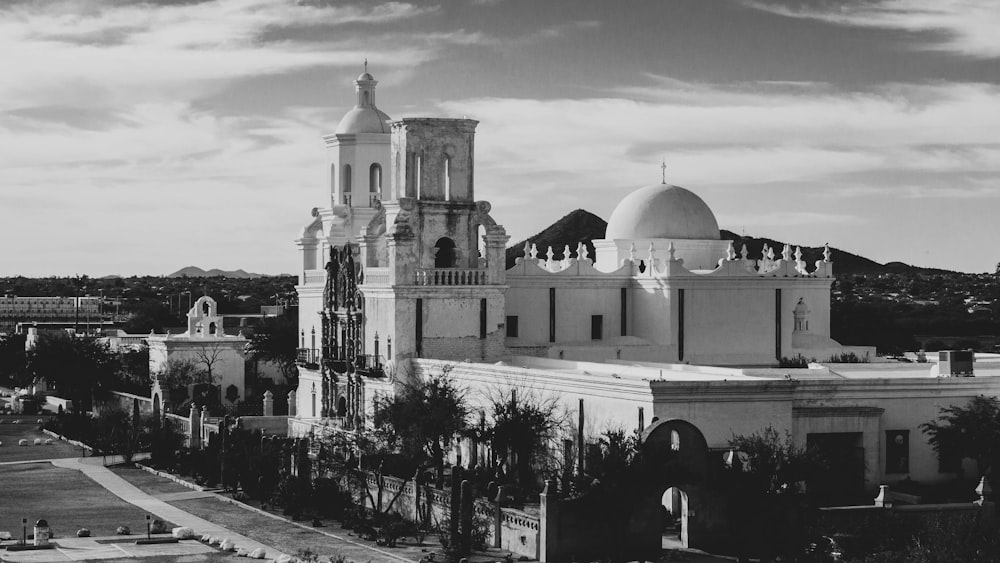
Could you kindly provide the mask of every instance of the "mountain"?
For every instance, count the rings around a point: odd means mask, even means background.
[[[565,245],[569,245],[571,249],[571,256],[575,257],[577,244],[584,241],[592,258],[595,252],[592,239],[603,239],[606,230],[607,224],[603,219],[585,210],[577,209],[563,217],[542,231],[526,240],[536,245],[539,256],[543,256],[547,251],[548,246],[552,246],[555,259],[562,259]],[[522,240],[506,249],[506,263],[508,269],[513,267],[516,258],[525,256],[524,247],[526,241]]]
[[[256,278],[265,277],[264,275],[255,273],[249,273],[241,269],[233,271],[226,271],[218,269],[211,269],[207,271],[195,266],[188,266],[166,276],[170,278],[185,277],[215,277],[220,276],[230,278]]]
[[[595,252],[591,240],[604,238],[607,224],[602,218],[578,208],[527,240],[536,245],[539,256],[544,256],[549,246],[553,248],[555,259],[562,259],[564,246],[570,245],[571,256],[575,257],[578,242],[585,242],[592,258]],[[840,274],[924,273],[937,274],[952,273],[946,270],[918,267],[899,262],[880,263],[862,256],[831,247],[835,273]],[[780,257],[785,242],[763,237],[741,236],[727,230],[720,230],[721,240],[734,240],[734,247],[738,255],[745,243],[750,257],[756,259],[760,257],[765,243]],[[805,262],[810,265],[822,259],[823,247],[800,246]],[[506,249],[507,268],[513,267],[516,258],[524,256],[524,241],[520,241]],[[790,243],[793,249],[797,246]]]

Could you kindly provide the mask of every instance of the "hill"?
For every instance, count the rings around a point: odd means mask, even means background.
[[[569,245],[571,250],[571,256],[576,257],[576,245],[581,241],[586,244],[591,256],[595,256],[592,240],[604,238],[607,224],[602,218],[582,209],[578,208],[527,240],[536,245],[540,256],[544,255],[548,247],[552,246],[555,259],[562,259],[564,246]],[[831,247],[835,267],[834,271],[838,274],[881,274],[885,273],[906,274],[921,273],[942,274],[953,273],[945,270],[912,266],[901,262],[892,262],[882,264],[868,258],[843,250]],[[778,255],[786,242],[764,237],[741,236],[727,230],[720,230],[720,237],[724,240],[733,240],[736,251],[740,253],[743,245],[746,244],[749,256],[753,258],[760,258],[764,243],[774,249]],[[512,267],[516,258],[524,256],[524,245],[526,241],[522,240],[505,249],[507,268]],[[823,247],[800,246],[805,260],[810,265],[822,258]],[[796,245],[789,242],[794,250]]]
[[[585,210],[577,209],[563,217],[542,231],[526,240],[519,241],[506,249],[506,260],[507,268],[513,267],[516,258],[524,256],[524,244],[529,241],[536,245],[540,256],[546,254],[548,246],[552,246],[555,259],[562,259],[565,245],[569,245],[571,249],[571,256],[575,257],[577,244],[582,241],[586,244],[592,258],[594,254],[594,247],[591,241],[595,239],[603,239],[608,224],[599,217]]]
[[[230,278],[237,278],[244,279],[265,277],[264,275],[255,273],[249,273],[241,269],[233,271],[226,271],[218,269],[202,270],[204,269],[194,266],[188,266],[166,276],[167,278],[190,277],[216,277],[220,276]]]

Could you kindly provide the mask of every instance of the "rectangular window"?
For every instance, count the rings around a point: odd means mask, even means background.
[[[487,300],[483,297],[480,301],[480,339],[485,339],[487,336]]]
[[[549,342],[556,342],[556,292],[555,288],[549,288]]]
[[[684,322],[685,313],[684,310],[684,305],[685,289],[678,289],[677,300],[678,333],[677,340],[678,362],[684,362],[684,348],[685,338],[684,331],[685,327]]]
[[[518,337],[518,316],[506,316],[506,336],[512,338]]]
[[[601,340],[603,337],[603,315],[592,315],[591,328],[591,340]]]
[[[627,332],[627,288],[620,288],[620,315],[621,321],[620,332],[621,336],[625,336]]]
[[[902,474],[909,473],[909,430],[886,430],[886,455],[885,470],[886,474]]]

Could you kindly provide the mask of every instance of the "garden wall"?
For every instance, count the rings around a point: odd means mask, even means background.
[[[534,559],[538,558],[539,517],[515,509],[503,508],[497,513],[496,504],[483,499],[476,499],[474,503],[474,518],[489,522],[488,537],[488,545],[498,546],[513,552]],[[447,518],[450,510],[451,494],[449,490],[441,490],[429,485],[415,486],[412,480],[405,481],[394,477],[382,476],[382,507],[386,506],[402,488],[400,495],[393,505],[391,511],[399,514],[409,521],[419,523],[423,517],[421,511],[429,509],[429,520],[435,524],[440,524]],[[378,475],[368,471],[366,480],[371,497],[378,501]]]
[[[124,392],[116,391],[112,391],[112,396],[103,407],[106,408],[116,409],[128,413],[132,412],[134,401],[138,400],[140,414],[145,416],[152,415],[153,411],[153,402],[151,398]]]
[[[276,436],[287,437],[289,425],[287,416],[243,416],[238,419],[238,427],[249,431],[260,430],[263,434]]]

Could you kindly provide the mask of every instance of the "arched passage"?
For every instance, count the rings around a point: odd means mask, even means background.
[[[688,526],[689,496],[681,487],[671,486],[661,495],[661,503],[663,518],[662,544],[663,548],[689,547]]]
[[[671,419],[655,422],[643,432],[642,441],[643,454],[659,466],[656,483],[650,483],[651,498],[647,500],[651,505],[655,501],[660,515],[658,531],[654,532],[660,535],[661,545],[673,547],[690,547],[698,544],[698,539],[709,525],[705,518],[699,517],[701,505],[707,497],[704,493],[709,476],[709,452],[706,439],[697,427],[685,420]]]
[[[337,406],[337,417],[346,417],[347,413],[347,401],[345,397],[341,396],[338,401]]]

